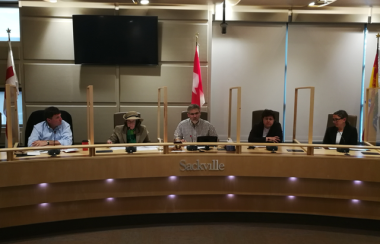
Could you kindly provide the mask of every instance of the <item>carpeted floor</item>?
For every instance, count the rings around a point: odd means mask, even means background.
[[[246,224],[240,223],[235,224],[231,223],[221,224],[217,224],[182,225],[172,226],[160,226],[128,228],[122,228],[89,232],[51,236],[46,236],[25,240],[5,243],[30,244],[84,244],[88,243],[95,244],[99,243],[122,244],[131,243],[135,244],[146,243],[160,243],[170,244],[175,243],[188,244],[192,243],[213,244],[223,244],[227,243],[242,244],[296,244],[300,243],[313,244],[380,244],[380,231],[367,231],[337,228],[331,227],[307,226],[283,224],[262,224],[250,223]]]

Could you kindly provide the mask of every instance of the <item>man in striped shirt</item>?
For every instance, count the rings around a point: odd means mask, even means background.
[[[174,138],[179,139],[184,142],[184,141],[191,142],[196,142],[198,136],[217,136],[216,130],[213,125],[212,125],[207,121],[200,118],[201,112],[199,106],[195,104],[191,104],[187,109],[187,113],[189,118],[184,120],[179,123],[174,133]]]

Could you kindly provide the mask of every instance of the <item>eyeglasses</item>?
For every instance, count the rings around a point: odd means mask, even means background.
[[[332,121],[335,122],[341,120],[343,118],[333,118]]]
[[[198,112],[194,113],[189,113],[189,115],[194,116],[194,115],[198,115],[200,113]]]

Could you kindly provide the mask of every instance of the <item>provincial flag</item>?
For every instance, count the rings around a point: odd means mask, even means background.
[[[195,55],[194,59],[193,76],[192,95],[192,99],[191,104],[196,104],[200,106],[201,107],[205,102],[205,100],[203,90],[200,65],[198,50],[198,45],[196,45]]]

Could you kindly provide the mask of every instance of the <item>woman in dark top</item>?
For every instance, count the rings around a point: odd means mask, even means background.
[[[275,121],[274,116],[274,111],[265,109],[262,114],[262,121],[259,123],[253,126],[248,139],[248,142],[270,142],[279,143],[283,141],[281,124]]]
[[[323,144],[334,144],[353,145],[357,145],[358,137],[357,129],[349,124],[347,120],[348,116],[347,112],[343,110],[338,110],[340,111],[336,111],[333,115],[333,122],[335,126],[327,128],[325,134],[323,141]]]

